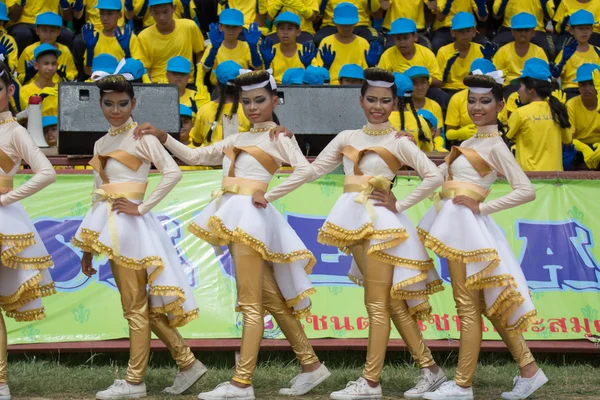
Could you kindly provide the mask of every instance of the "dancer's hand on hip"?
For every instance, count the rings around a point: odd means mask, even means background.
[[[141,215],[138,209],[138,204],[134,203],[127,199],[123,198],[120,198],[115,200],[112,204],[112,211],[117,212],[117,214],[123,213],[129,215],[137,216],[141,216]]]
[[[458,195],[453,198],[453,204],[459,205],[463,205],[468,208],[473,212],[477,214],[480,214],[480,203],[473,199],[464,195]]]
[[[82,271],[86,276],[91,277],[91,276],[96,274],[97,272],[92,266],[92,254],[89,252],[84,252],[81,261]]]
[[[253,205],[257,208],[261,208],[265,209],[267,207],[268,201],[264,198],[265,193],[261,191],[257,191],[252,195],[252,199]]]
[[[398,213],[396,205],[397,199],[391,190],[389,193],[384,191],[380,189],[376,189],[369,197],[371,200],[376,201],[373,206],[378,206],[383,207],[389,210],[394,213]]]

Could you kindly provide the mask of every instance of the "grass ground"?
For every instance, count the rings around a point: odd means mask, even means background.
[[[127,361],[127,354],[100,353],[84,355],[40,356],[23,355],[11,356],[9,364],[9,382],[14,399],[40,400],[53,399],[93,399],[95,392],[107,388],[116,376],[123,377]],[[536,395],[535,399],[600,399],[600,358],[598,354],[587,356],[566,355],[543,355],[537,356],[550,382]],[[171,383],[177,371],[165,353],[154,353],[152,358],[147,380],[149,399],[194,399],[199,392],[212,389],[219,383],[231,378],[234,361],[232,353],[198,353],[199,358],[209,367],[209,372],[187,392],[181,396],[161,395],[160,391]],[[292,353],[264,353],[261,358],[254,380],[255,394],[258,399],[283,399],[277,391],[299,372]],[[474,388],[477,399],[498,399],[501,392],[509,389],[517,369],[506,354],[484,354],[478,369]],[[309,395],[303,396],[302,400],[326,400],[330,392],[344,387],[347,381],[354,380],[360,376],[364,352],[324,352],[319,354],[332,371],[332,376]],[[402,392],[411,386],[419,373],[405,353],[389,353],[382,379],[386,399],[402,398]],[[434,355],[451,378],[456,363],[456,354],[440,353]]]

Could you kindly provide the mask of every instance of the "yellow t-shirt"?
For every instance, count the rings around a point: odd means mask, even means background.
[[[450,99],[446,113],[445,123],[447,127],[454,127],[461,128],[474,123],[469,116],[467,108],[469,89],[464,89],[454,94]],[[503,124],[507,124],[508,120],[508,108],[506,105],[497,117]],[[509,99],[513,98],[513,104],[515,99],[518,98],[518,93],[515,92],[516,98],[511,95]]]
[[[209,102],[210,102],[211,98],[209,91],[208,93],[208,88],[203,84],[199,84],[201,85],[197,85],[196,97],[195,98],[196,106],[198,109],[205,104]]]
[[[431,76],[441,81],[442,79],[442,75],[435,56],[431,50],[418,44],[415,44],[416,50],[412,59],[407,60],[396,46],[391,47],[384,52],[379,62],[378,67],[386,69],[393,72],[398,72],[402,73],[412,66],[423,66],[427,68]]]
[[[426,97],[425,102],[425,103],[422,109],[430,111],[437,119],[439,124],[435,127],[439,129],[443,128],[444,124],[443,113],[441,106],[434,100],[427,98]],[[417,109],[417,111],[419,110],[421,109]]]
[[[571,124],[573,124],[573,139],[577,139],[586,144],[593,145],[591,144],[600,143],[600,114],[595,110],[588,110],[584,105],[581,96],[577,96],[567,101],[567,107]]]
[[[544,16],[540,0],[508,0],[505,10],[502,26],[507,27],[511,27],[511,20],[514,15],[524,12],[534,15],[537,21],[536,31],[545,31]],[[554,1],[548,1],[546,7],[550,18],[554,17],[555,10]],[[498,14],[502,0],[494,0],[493,9],[494,14]]]
[[[29,24],[35,24],[37,15],[47,12],[52,12],[60,14],[59,0],[35,0],[31,1],[27,1],[26,4],[18,21],[14,23],[7,21],[7,26],[9,26],[20,23]],[[8,10],[13,6],[21,3],[21,0],[6,0],[5,3]]]
[[[312,16],[315,12],[319,12],[319,0],[296,0],[291,4],[284,4],[287,0],[268,0],[268,12],[271,18],[275,19],[278,14],[288,11],[292,12],[300,17],[301,21],[300,30],[314,35],[316,33],[313,25]],[[276,28],[274,25],[271,31],[276,32]]]
[[[325,9],[322,23],[322,27],[329,26],[334,26],[333,17],[334,10],[337,5],[344,2],[348,2],[354,4],[358,8],[359,20],[356,26],[371,26],[371,14],[381,9],[379,0],[329,0]],[[370,9],[368,8],[370,3]]]
[[[548,62],[547,56],[542,48],[530,42],[528,51],[524,57],[519,57],[515,50],[515,42],[510,42],[500,48],[493,58],[493,62],[497,69],[504,71],[505,79],[505,86],[509,85],[511,81],[520,77],[526,61],[531,58],[540,58],[547,62]]]
[[[413,135],[418,146],[423,152],[430,152],[434,149],[431,131],[427,122],[422,116],[418,116],[425,136],[431,140],[428,142],[423,142],[419,140],[419,130],[417,121],[412,111],[404,111],[405,123],[404,131]],[[393,111],[388,119],[394,129],[401,130],[401,121],[399,111]]]
[[[94,56],[105,53],[114,56],[118,60],[122,60],[126,55],[115,37],[107,37],[102,31],[98,31],[99,35],[98,41],[94,49]],[[130,47],[131,57],[135,59],[142,60],[144,56],[138,37],[136,35],[132,34],[130,42]],[[84,63],[87,56],[87,50],[84,56]]]
[[[175,5],[175,11],[173,15],[173,19],[183,19],[184,10],[182,5],[181,0],[173,0],[173,4]],[[148,27],[155,24],[155,20],[150,13],[150,7],[148,7],[144,16],[143,21],[143,26]],[[134,6],[134,16],[136,16],[140,13],[145,0],[134,0],[133,4]],[[190,1],[190,9],[191,19],[194,19],[196,16],[196,6],[194,1]]]
[[[305,68],[300,59],[297,51],[302,51],[302,45],[297,43],[297,50],[292,57],[287,57],[282,53],[280,47],[279,43],[273,46],[276,50],[276,54],[271,64],[271,68],[273,69],[273,75],[277,83],[281,84],[283,75],[288,69],[293,68]]]
[[[364,55],[364,51],[369,51],[369,42],[365,39],[356,35],[353,41],[347,44],[341,42],[336,39],[336,35],[330,35],[321,41],[321,49],[324,45],[331,46],[331,51],[336,53],[334,61],[329,70],[330,76],[330,85],[339,85],[339,72],[343,65],[353,63],[357,64],[364,68],[368,67]],[[315,66],[323,66],[323,61],[318,53],[315,62]]]
[[[232,49],[227,48],[224,43],[219,47],[215,61],[211,71],[210,79],[211,85],[217,85],[217,79],[214,71],[220,63],[230,60],[236,62],[244,69],[248,69],[252,64],[250,48],[247,42],[241,41],[238,40],[236,46]],[[203,70],[197,74],[197,78],[196,82],[197,86],[202,83],[206,72]],[[201,65],[204,65],[205,61],[208,56],[212,46],[209,44],[201,59]]]
[[[2,27],[0,27],[0,40],[6,38],[11,43],[13,47],[13,51],[8,55],[8,65],[12,72],[17,69],[18,57],[18,47],[14,38],[6,32],[6,30]]]
[[[188,107],[193,109],[193,105],[195,105],[196,91],[188,88],[186,88],[184,93],[180,98],[180,104],[182,104]],[[193,113],[192,119],[196,118],[196,113]]]
[[[576,78],[576,72],[579,67],[585,63],[600,64],[600,58],[591,44],[588,49],[588,50],[584,52],[576,51],[573,55],[567,62],[563,68],[560,78],[561,80],[561,89],[578,88],[578,83],[572,81]],[[561,51],[556,58],[555,61],[557,65],[561,61],[563,52]]]
[[[31,81],[29,84],[25,85],[20,88],[20,102],[21,110],[25,110],[28,106],[30,96],[39,95],[42,93],[50,94],[42,100],[42,116],[54,116],[58,115],[58,88],[56,84],[55,87],[41,88],[36,85],[35,81]]]
[[[571,15],[578,10],[586,10],[593,14],[596,22],[594,26],[594,32],[600,33],[600,2],[596,0],[591,0],[586,3],[581,3],[576,0],[562,0],[557,8],[553,19],[556,23],[556,33],[562,33],[561,29],[564,18]]]
[[[67,76],[68,80],[74,80],[77,76],[78,72],[71,52],[69,48],[60,43],[56,42],[54,45],[63,53],[58,57],[57,62],[59,68],[63,65],[67,65]],[[23,82],[25,75],[25,62],[34,60],[34,50],[40,45],[40,41],[33,44],[24,49],[19,58],[17,65],[18,78],[24,85],[30,82]],[[57,73],[54,77],[54,81],[58,84],[61,80]],[[37,74],[30,80],[33,81],[37,79],[38,75]]]
[[[382,27],[390,31],[392,22],[399,18],[407,18],[412,20],[416,23],[418,31],[426,28],[425,11],[424,4],[427,4],[427,0],[390,0],[390,6],[385,15]]]
[[[153,83],[162,83],[167,82],[166,77],[166,67],[169,59],[176,56],[182,56],[188,59],[194,65],[194,54],[201,53],[204,49],[204,38],[200,30],[193,20],[182,19],[175,20],[176,26],[172,33],[165,35],[160,34],[155,25],[145,29],[138,36],[143,52],[143,58],[141,59],[144,64]],[[190,83],[193,82],[194,71],[191,72],[190,79]]]
[[[451,67],[450,72],[448,75],[448,80],[444,82],[442,88],[447,89],[457,90],[466,88],[463,82],[464,77],[470,73],[470,66],[475,59],[483,57],[481,50],[482,46],[479,44],[472,42],[465,58],[458,57]],[[447,60],[453,56],[456,50],[453,42],[440,48],[437,54],[437,61],[439,66],[439,70],[443,72],[446,68]]]
[[[507,124],[508,122],[508,118],[518,107],[517,102],[519,99],[519,93],[517,92],[513,92],[507,99],[505,103],[505,106],[501,115],[504,114],[506,115],[506,119],[502,119],[502,117],[500,117],[500,119],[503,124]]]
[[[256,18],[256,1],[242,0],[228,0],[229,7],[240,10],[244,15],[244,25],[247,30],[251,23],[255,22]],[[219,5],[217,14],[219,15],[224,8],[222,5]]]
[[[85,10],[85,17],[87,23],[92,23],[96,31],[101,31],[103,26],[100,17],[100,10],[96,8],[99,0],[84,0]],[[123,5],[122,10],[122,15],[118,22],[118,26],[122,27],[125,23],[124,15],[125,11],[124,4],[125,0],[121,0]]]
[[[454,0],[451,6],[450,11],[443,21],[438,21],[436,18],[433,25],[433,30],[437,30],[441,28],[450,28],[452,24],[451,22],[454,15],[460,12],[465,12],[474,13],[477,9],[475,0]],[[437,2],[439,10],[443,11],[446,5],[447,0],[438,0]]]
[[[211,101],[199,108],[194,125],[190,133],[190,139],[196,143],[202,143],[205,147],[223,139],[223,131],[222,126],[223,116],[229,116],[232,110],[233,104],[229,103],[224,105],[221,117],[215,129],[212,134],[211,142],[206,142],[206,137],[214,121],[219,102],[217,101]],[[250,130],[250,123],[244,114],[241,104],[238,104],[237,115],[239,128],[239,132],[245,132]]]
[[[523,106],[514,111],[509,119],[507,138],[516,142],[516,159],[524,171],[563,171],[562,156],[562,144],[569,144],[572,140],[572,129],[562,129],[552,118],[550,107],[547,101],[536,101]]]

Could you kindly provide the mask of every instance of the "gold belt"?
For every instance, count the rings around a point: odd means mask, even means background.
[[[381,175],[375,176],[364,176],[360,175],[358,176],[346,176],[344,184],[344,192],[347,193],[357,192],[359,193],[354,200],[356,202],[365,205],[368,214],[374,222],[377,218],[373,204],[368,201],[371,194],[377,189],[382,190],[389,194],[392,182],[388,179]]]
[[[0,194],[5,194],[13,190],[13,177],[5,176],[0,176]]]
[[[268,188],[268,183],[263,182],[250,179],[230,177],[224,177],[221,188],[212,192],[211,197],[216,200],[216,206],[219,207],[222,196],[227,193],[250,196],[257,192],[266,192]]]
[[[433,194],[431,198],[434,202],[437,211],[439,212],[441,208],[441,199],[450,199],[460,195],[468,197],[480,203],[482,203],[486,198],[490,191],[477,185],[465,182],[453,181],[448,181],[443,184],[441,191]]]
[[[123,198],[130,200],[136,200],[143,201],[147,183],[127,182],[119,183],[105,184],[91,194],[98,196],[96,202],[104,201],[108,202],[107,208],[108,218],[108,225],[111,244],[114,256],[120,256],[120,250],[117,225],[116,226],[115,214],[112,209],[112,205],[115,200]]]

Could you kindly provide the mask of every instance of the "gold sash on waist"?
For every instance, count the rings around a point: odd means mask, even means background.
[[[440,192],[436,192],[432,197],[437,211],[439,212],[441,208],[441,199],[450,199],[460,195],[466,196],[480,203],[484,202],[490,191],[478,185],[466,182],[454,181],[447,181],[442,185],[442,189]]]
[[[0,176],[0,194],[5,194],[13,190],[13,177],[5,176]]]
[[[268,183],[250,179],[230,177],[223,178],[221,189],[213,191],[211,195],[212,199],[216,199],[216,206],[219,207],[222,196],[227,193],[250,196],[257,192],[266,192],[268,188]]]
[[[369,215],[374,222],[377,218],[377,214],[375,212],[373,204],[368,201],[370,195],[377,189],[390,193],[392,182],[388,179],[381,175],[375,176],[356,175],[354,176],[349,176],[345,177],[344,188],[344,193],[350,193],[355,192],[359,193],[356,197],[354,201],[361,204],[365,205],[366,208]]]

